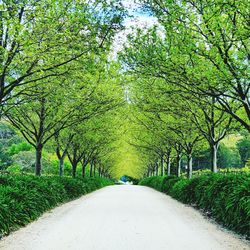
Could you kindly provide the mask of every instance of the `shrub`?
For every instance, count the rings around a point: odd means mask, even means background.
[[[187,204],[191,204],[210,213],[212,217],[230,229],[242,234],[246,234],[250,238],[250,176],[248,173],[238,174],[232,173],[225,174],[220,173],[216,174],[208,174],[195,177],[190,180],[182,178],[170,177],[150,177],[143,180],[138,184],[152,187],[158,190],[171,195],[174,198]]]
[[[18,170],[17,168],[16,172],[17,170],[16,174],[20,173],[21,172],[34,172],[35,160],[35,153],[32,151],[20,151],[20,152],[12,156],[13,165],[18,166],[20,166],[19,171]]]
[[[148,186],[154,188],[159,191],[162,191],[162,185],[164,177],[158,176],[152,176],[154,177],[149,177],[144,179],[139,182],[140,185]]]
[[[22,142],[18,144],[12,144],[9,148],[8,150],[10,155],[13,156],[11,155],[18,154],[19,152],[26,151],[31,151],[32,147],[31,145],[25,142]]]
[[[249,135],[242,138],[242,139],[238,141],[236,145],[239,151],[240,157],[241,157],[242,165],[244,166],[249,158],[250,158],[250,137]]]
[[[175,183],[170,190],[169,194],[174,198],[183,202],[185,202],[186,198],[186,193],[184,191],[186,186],[188,182],[188,180],[186,179],[182,179],[180,180],[175,182]]]
[[[42,177],[14,175],[0,175],[0,235],[8,234],[9,232],[27,224],[31,221],[37,218],[44,212],[64,202],[71,200],[89,192],[93,191],[104,186],[111,185],[112,181],[101,178],[78,178],[74,179],[67,177]]]
[[[139,181],[140,180],[131,176],[125,175],[123,176],[127,178],[125,179],[130,182],[133,182],[134,185],[138,185]]]
[[[167,194],[170,194],[171,193],[171,189],[172,189],[175,183],[177,183],[180,179],[174,176],[168,176],[170,177],[165,177],[164,181],[163,179],[162,187],[162,191]]]

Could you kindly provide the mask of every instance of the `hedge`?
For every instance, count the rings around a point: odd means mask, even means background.
[[[250,175],[246,173],[247,174],[213,174],[198,176],[192,179],[178,178],[172,176],[168,177],[156,177],[156,176],[143,179],[139,184],[140,185],[148,186],[154,188],[159,191],[161,191],[186,204],[190,204],[208,212],[215,220],[230,229],[238,233],[246,235],[249,239],[250,235]]]
[[[53,208],[61,203],[66,202],[79,197],[82,195],[90,192],[105,186],[113,184],[110,180],[102,178],[79,178],[73,179],[69,177],[49,177],[21,176],[0,175],[0,237],[8,234],[12,231],[17,229],[20,227],[25,225],[39,217],[43,213],[48,210]]]

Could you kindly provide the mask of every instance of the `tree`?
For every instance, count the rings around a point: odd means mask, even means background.
[[[26,98],[26,102],[21,104],[14,108],[6,115],[8,119],[22,134],[27,141],[35,148],[36,152],[36,156],[35,171],[36,175],[40,175],[42,166],[41,164],[42,152],[44,145],[57,133],[65,127],[69,126],[68,121],[72,117],[72,113],[73,107],[69,108],[62,97],[54,94],[53,87],[48,88],[48,87],[42,89],[42,94],[35,99],[33,97],[29,98]]]
[[[212,159],[212,171],[217,173],[218,169],[217,163],[218,157],[217,155],[220,142],[224,139],[227,134],[232,128],[231,126],[232,122],[232,118],[230,117],[224,112],[220,110],[216,109],[216,102],[215,98],[208,97],[208,101],[203,102],[199,102],[200,109],[193,109],[193,106],[187,105],[188,110],[192,113],[193,117],[193,121],[196,125],[196,126],[200,131],[208,142],[210,146]]]
[[[186,108],[185,100],[189,97],[181,95],[179,89],[171,87],[165,84],[165,82],[159,79],[149,78],[148,79],[141,77],[142,78],[133,81],[131,89],[133,92],[131,99],[133,103],[138,109],[142,116],[136,114],[138,122],[146,128],[152,135],[146,145],[144,140],[144,147],[146,146],[156,151],[160,158],[161,169],[163,169],[164,161],[166,161],[168,175],[170,175],[170,158],[171,152],[176,151],[176,173],[179,177],[181,173],[181,164],[182,154],[185,153],[188,159],[188,174],[191,179],[192,173],[192,155],[197,144],[202,138],[202,136],[192,119],[193,118],[192,114]],[[138,136],[138,141],[142,141],[142,136]],[[155,138],[159,138],[159,141],[155,141]],[[160,172],[162,173],[166,171],[165,170]]]
[[[144,88],[149,92],[141,97],[148,102],[155,104],[148,109],[154,112],[173,112],[181,113],[180,109],[194,116],[189,122],[194,123],[209,143],[211,148],[213,162],[212,167],[212,171],[217,172],[217,153],[220,141],[225,137],[227,132],[232,128],[232,121],[233,117],[229,114],[225,113],[223,106],[217,97],[209,95],[204,91],[210,89],[210,83],[217,85],[219,80],[214,72],[214,76],[210,75],[210,71],[205,69],[205,62],[197,58],[182,53],[182,49],[186,46],[181,39],[186,39],[186,33],[174,33],[172,36],[173,29],[171,22],[166,24],[165,36],[159,36],[159,30],[154,28],[146,34],[139,30],[135,37],[130,37],[130,43],[121,56],[121,60],[127,64],[129,72],[143,78]],[[206,72],[207,70],[209,75],[203,75],[203,79],[202,83],[196,76],[201,72]],[[150,79],[148,84],[146,79]],[[171,110],[173,104],[175,108]],[[140,91],[146,91],[141,88]],[[189,47],[185,50],[189,50]],[[175,148],[181,148],[176,146]]]
[[[81,72],[70,71],[67,76],[62,76],[58,79],[53,78],[50,82],[43,83],[36,87],[37,97],[25,96],[25,101],[17,105],[5,115],[16,128],[20,130],[25,139],[36,149],[36,175],[41,175],[41,163],[42,151],[45,144],[54,137],[58,137],[57,144],[59,141],[60,132],[64,129],[72,127],[75,123],[82,123],[91,117],[105,112],[120,105],[122,102],[120,93],[121,91],[119,84],[115,79],[111,81],[110,77],[114,72],[115,67],[107,69],[107,65],[101,61],[97,65],[96,61],[100,57],[93,56],[87,58],[88,64],[83,68]],[[60,153],[57,147],[57,154],[62,162],[66,152]],[[80,67],[79,65],[82,61],[75,63],[75,67]],[[114,89],[116,94],[111,93]]]
[[[116,1],[96,1],[91,4],[87,2],[66,0],[52,1],[44,0],[38,1],[32,0],[18,1],[2,1],[0,4],[1,9],[0,14],[0,99],[1,115],[18,102],[25,101],[23,93],[35,94],[30,85],[35,86],[47,80],[64,74],[68,70],[64,66],[69,65],[90,53],[98,53],[102,51],[106,51],[110,46],[114,33],[120,29],[122,20],[124,15],[123,9],[120,3]]]
[[[56,131],[56,133],[54,135],[55,146],[56,150],[56,154],[59,161],[59,176],[63,176],[64,172],[64,161],[67,154],[68,149],[75,135],[75,134],[70,131],[71,130],[67,128],[60,131]]]
[[[107,158],[107,154],[109,154],[111,149],[111,145],[115,139],[114,132],[115,126],[110,127],[110,120],[112,120],[113,116],[116,111],[112,110],[113,111],[106,112],[100,115],[93,117],[84,123],[78,124],[74,127],[72,134],[73,136],[71,141],[67,150],[67,155],[72,165],[72,176],[76,178],[76,173],[77,165],[81,162],[82,171],[82,175],[84,178],[86,168],[89,163],[90,167],[90,176],[94,176],[98,167],[99,171],[99,174],[104,173],[106,169]]]
[[[170,1],[142,0],[141,2],[152,13],[157,17],[160,25],[160,29],[155,28],[150,32],[139,31],[136,37],[130,39],[131,43],[128,45],[123,57],[129,68],[144,74],[164,79],[172,84],[182,86],[183,90],[203,96],[203,95],[212,97],[219,103],[218,108],[226,112],[250,132],[249,74],[248,70],[249,66],[249,36],[248,21],[247,0],[241,1],[228,0],[224,2],[207,0],[203,1],[196,0],[192,1]]]

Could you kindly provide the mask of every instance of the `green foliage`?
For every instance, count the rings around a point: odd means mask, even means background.
[[[17,95],[22,94],[26,87],[29,92],[34,82],[40,84],[46,77],[49,84],[48,78],[53,79],[65,73],[63,66],[67,64],[68,68],[72,65],[71,63],[80,58],[90,54],[94,50],[97,54],[103,51],[109,49],[113,36],[121,27],[121,23],[124,16],[124,11],[119,1],[112,1],[98,0],[92,3],[81,1],[62,0],[52,1],[44,0],[38,1],[29,0],[25,1],[11,1],[1,2],[1,23],[0,68],[0,73],[2,76],[2,86],[0,93],[1,115],[3,110],[3,106],[7,106],[9,111],[10,105],[15,106],[17,102],[13,101],[6,103],[11,99],[15,99]],[[10,73],[15,71],[15,75]],[[10,91],[12,91],[12,95],[10,97]],[[78,72],[82,72],[81,68]]]
[[[240,154],[241,159],[243,166],[245,165],[247,161],[250,157],[250,136],[248,136],[250,135],[246,136],[237,142],[237,144],[236,144]]]
[[[250,171],[250,165],[248,168],[247,166],[243,168],[231,168],[219,169],[219,173],[224,174],[233,174],[231,173],[238,174],[242,174],[240,173],[244,174],[248,173],[249,175]],[[208,169],[201,169],[199,170],[193,171],[193,176],[207,175],[211,174],[211,171]],[[184,174],[183,175],[184,177]]]
[[[242,165],[238,150],[234,148],[236,142],[241,136],[243,128],[250,132],[250,110],[249,99],[250,89],[245,87],[249,82],[249,36],[246,36],[247,11],[245,7],[248,0],[236,1],[214,1],[207,0],[181,1],[175,1],[141,0],[140,2],[150,14],[156,18],[157,22],[153,27],[139,28],[128,36],[128,41],[119,57],[126,71],[130,77],[129,89],[131,104],[138,114],[134,114],[134,123],[138,124],[133,143],[142,153],[144,159],[150,158],[145,164],[145,175],[150,176],[155,175],[159,169],[159,162],[168,155],[171,159],[171,174],[176,168],[178,177],[182,167],[186,167],[191,178],[192,169],[209,168],[214,172],[218,172],[218,168],[244,167],[247,158]],[[230,148],[223,145],[226,141],[230,143]],[[246,147],[242,151],[250,152]],[[197,151],[201,151],[202,155],[197,155]]]
[[[167,194],[170,194],[171,190],[171,189],[175,184],[175,183],[179,181],[179,178],[175,176],[168,176],[170,177],[165,177],[163,182],[162,185],[162,191]]]
[[[48,165],[44,165],[44,161],[43,164],[43,173],[51,175],[58,175],[59,161],[56,159],[49,160],[47,157],[47,159]],[[72,174],[72,167],[69,161],[67,160],[65,160],[64,163],[64,176],[71,176]],[[77,176],[81,176],[81,172],[80,171],[77,175]],[[46,157],[43,157],[43,161],[45,158]],[[78,170],[80,170],[79,168]]]
[[[141,185],[148,186],[154,188],[159,191],[162,191],[162,186],[164,178],[165,177],[157,176],[152,176],[154,177],[149,177],[141,180],[139,183]]]
[[[18,165],[12,165],[7,168],[7,172],[11,174],[20,174],[21,170],[21,167]]]
[[[230,148],[227,144],[221,143],[218,150],[218,166],[221,168],[239,168],[242,166],[240,153],[238,149],[239,148]],[[209,150],[210,149],[204,149],[200,150],[197,150],[194,154],[194,159],[193,161],[195,170],[196,169],[202,168],[205,169],[210,169],[211,163],[211,154]]]
[[[210,174],[198,176],[192,179],[188,179],[172,177],[150,177],[143,180],[138,184],[151,187],[171,195],[174,198],[184,203],[194,205],[207,212],[220,223],[221,223],[228,228],[242,234],[246,234],[249,238],[250,234],[250,176],[248,173],[242,174]]]
[[[18,166],[20,167],[19,172],[25,172],[34,173],[35,157],[35,152],[31,151],[20,151],[20,152],[16,154],[12,157],[13,165]],[[6,169],[9,170],[9,168]]]
[[[0,175],[0,235],[8,234],[9,232],[27,224],[40,216],[44,212],[62,203],[73,199],[102,187],[113,184],[111,180],[100,178],[78,178],[74,179],[65,177],[36,177],[32,176],[8,175]]]
[[[241,167],[241,161],[239,151],[236,149],[230,148],[223,144],[221,144],[218,151],[218,166],[221,168],[226,168],[224,167],[230,168],[234,168]]]
[[[140,77],[153,78],[154,83],[150,89],[153,97],[155,89],[155,78],[164,79],[165,86],[169,85],[183,88],[179,92],[191,94],[189,100],[194,103],[197,96],[200,100],[204,95],[214,98],[219,101],[222,110],[227,113],[250,132],[250,127],[249,120],[250,116],[249,107],[249,89],[244,88],[249,81],[248,67],[249,33],[246,17],[249,11],[244,7],[248,5],[248,0],[236,1],[228,1],[224,4],[219,1],[201,0],[187,1],[163,1],[153,0],[141,0],[140,2],[156,17],[159,25],[155,25],[152,29],[146,30],[144,27],[140,29],[136,33],[129,36],[129,43],[121,57],[127,68]],[[202,111],[206,111],[206,107],[202,106]],[[243,89],[246,91],[240,93],[239,89]],[[219,119],[220,123],[224,123],[223,119]],[[170,93],[163,90],[163,94]],[[203,112],[196,113],[198,116]],[[220,116],[225,116],[222,112]],[[158,94],[155,99],[159,98]],[[184,102],[187,97],[185,95]]]
[[[17,143],[20,142],[21,138],[15,134],[15,132],[13,128],[8,124],[4,122],[1,122],[0,125],[0,170],[3,169],[4,169],[12,163],[11,155],[9,153],[9,148],[13,143]]]
[[[246,163],[246,165],[244,169],[248,169],[250,172],[250,159],[248,159]]]
[[[22,142],[18,144],[12,144],[9,149],[9,151],[8,149],[10,155],[13,156],[11,155],[17,154],[22,151],[30,151],[32,148],[33,147],[29,144],[25,142]]]
[[[139,179],[132,177],[133,176],[123,175],[125,176],[127,181],[132,182],[133,182],[134,185],[137,185],[139,183]]]
[[[2,122],[0,124],[0,136],[1,144],[5,142],[5,141],[10,139],[15,135],[15,131],[14,130],[9,124]]]

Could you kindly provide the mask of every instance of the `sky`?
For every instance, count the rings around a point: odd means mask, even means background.
[[[133,33],[133,29],[137,27],[140,28],[149,28],[156,24],[157,22],[156,18],[147,14],[147,13],[142,11],[139,4],[136,4],[134,0],[123,0],[123,4],[124,6],[128,11],[129,16],[124,20],[124,23],[125,29],[117,34],[114,41],[114,47],[112,55],[113,58],[115,58],[117,54],[121,49],[122,51],[123,44],[126,43],[126,36],[131,33]]]

